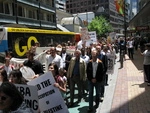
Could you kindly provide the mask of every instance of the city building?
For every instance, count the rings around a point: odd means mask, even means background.
[[[25,26],[30,28],[34,28],[51,29],[56,29],[56,13],[55,0],[1,0],[0,3],[0,25],[5,27],[6,23],[8,27],[11,24],[15,24],[21,26]]]
[[[66,0],[56,0],[56,9],[63,11],[66,11]]]
[[[129,25],[130,30],[134,30],[134,32],[138,33],[136,34],[141,36],[143,35],[150,36],[150,28],[149,30],[150,24],[150,20],[149,22],[150,18],[150,13],[149,15],[150,7],[150,0],[138,0],[137,7],[138,7],[137,11],[138,11],[136,15],[130,20]]]
[[[122,15],[118,14],[118,11],[117,13],[116,8],[114,0],[67,0],[66,3],[66,12],[68,12],[74,14],[80,13],[93,12],[96,14],[94,15],[102,15],[106,16],[106,17],[110,22],[110,23],[112,26],[115,32],[121,32],[124,28],[124,17]],[[128,6],[130,5],[126,4],[126,8],[124,9],[126,9],[125,14],[126,12],[126,19],[128,23],[128,9],[129,11]],[[99,12],[98,8],[104,8],[104,11],[103,12]]]

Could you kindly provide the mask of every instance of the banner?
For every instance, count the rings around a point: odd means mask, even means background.
[[[30,85],[37,86],[38,90],[39,107],[41,112],[46,113],[69,113],[68,109],[65,103],[64,104],[64,100],[58,88],[54,87],[54,85],[55,81],[53,76],[51,72],[47,72],[49,73],[46,73],[31,81],[26,84]]]
[[[124,6],[125,8],[124,0],[114,0],[115,2],[117,12],[123,16],[124,16]]]
[[[115,58],[115,54],[111,53],[110,53],[107,55],[108,59],[108,65],[107,74],[113,74],[114,72],[114,68]]]

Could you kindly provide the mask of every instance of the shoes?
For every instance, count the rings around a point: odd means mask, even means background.
[[[104,98],[105,97],[100,97],[100,102],[103,102]]]
[[[79,99],[78,98],[77,103],[80,103],[81,101],[81,99]]]
[[[94,107],[97,109],[99,105],[97,103]]]
[[[150,86],[150,83],[147,83],[147,86]]]
[[[69,103],[68,106],[70,108],[74,106],[74,104],[73,103]]]
[[[88,108],[87,112],[88,110],[88,113],[93,111],[93,109],[92,108]]]

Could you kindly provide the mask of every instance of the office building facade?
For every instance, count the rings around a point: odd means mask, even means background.
[[[124,29],[124,17],[118,14],[118,11],[117,13],[116,8],[114,0],[67,0],[66,3],[66,11],[70,13],[74,14],[78,13],[91,12],[91,11],[95,13],[95,16],[99,7],[103,7],[104,8],[104,12],[100,12],[102,13],[101,14],[103,13],[103,16],[105,13],[105,15],[109,21],[113,28],[115,32],[119,32]],[[128,22],[128,14],[126,14],[126,18]],[[125,9],[128,10],[128,8]],[[126,13],[128,12],[127,10]]]
[[[4,1],[0,1],[0,24],[1,26],[5,26],[7,24],[15,24],[25,26],[30,28],[34,28],[51,29],[56,29],[56,13],[55,0],[2,0]]]

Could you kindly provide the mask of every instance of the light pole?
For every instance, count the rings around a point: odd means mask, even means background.
[[[127,29],[126,20],[126,10],[125,12],[126,8],[126,0],[124,0],[124,32],[125,36],[124,34],[125,38],[125,46],[126,46],[127,41],[126,38]],[[127,48],[125,47],[125,55],[127,52]]]

